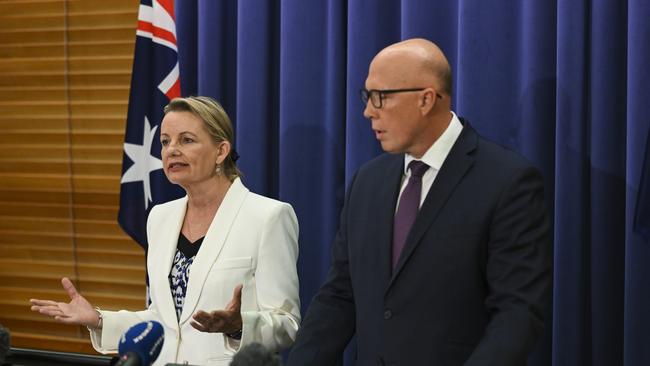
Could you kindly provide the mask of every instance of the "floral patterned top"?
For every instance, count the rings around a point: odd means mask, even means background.
[[[180,319],[183,307],[190,274],[190,269],[195,257],[198,252],[203,241],[204,237],[200,238],[196,242],[192,243],[181,233],[178,242],[176,252],[169,276],[169,281],[171,292],[175,307],[177,319]]]

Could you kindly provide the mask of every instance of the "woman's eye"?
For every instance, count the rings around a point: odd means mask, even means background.
[[[169,141],[167,140],[161,140],[161,145],[163,146],[167,146],[169,143]]]
[[[186,143],[190,143],[194,141],[192,138],[185,137],[184,139],[183,137],[183,142]]]

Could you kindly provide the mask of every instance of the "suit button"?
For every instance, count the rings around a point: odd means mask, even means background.
[[[392,318],[392,314],[391,310],[385,310],[384,315],[384,319],[387,320],[391,319]]]

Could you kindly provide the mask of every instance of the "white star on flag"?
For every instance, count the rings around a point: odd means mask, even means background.
[[[123,175],[121,179],[121,183],[126,183],[142,181],[144,192],[144,199],[145,209],[147,209],[150,201],[152,201],[152,197],[149,177],[150,172],[163,168],[162,161],[150,153],[153,140],[156,130],[158,126],[151,127],[147,117],[145,115],[144,122],[144,133],[142,145],[124,143],[124,153],[134,162]]]

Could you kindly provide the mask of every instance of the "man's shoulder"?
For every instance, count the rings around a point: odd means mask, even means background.
[[[509,167],[517,169],[530,167],[534,166],[532,162],[518,152],[496,141],[490,139],[482,135],[475,130],[468,124],[466,123],[462,136],[476,140],[476,150],[474,155],[477,162],[492,165],[496,165],[505,167]]]
[[[362,187],[375,186],[379,183],[398,175],[403,166],[404,156],[403,154],[395,154],[383,153],[364,163],[354,171],[354,174],[351,182],[349,182],[348,189],[355,189],[352,187]]]
[[[359,169],[359,173],[383,172],[385,174],[387,168],[389,167],[402,166],[404,159],[404,154],[382,153],[369,161],[361,165]]]
[[[521,169],[534,167],[533,163],[516,151],[499,143],[479,136],[478,143],[478,148],[477,161],[480,162],[492,165],[498,165],[504,167],[509,167],[515,169]]]

